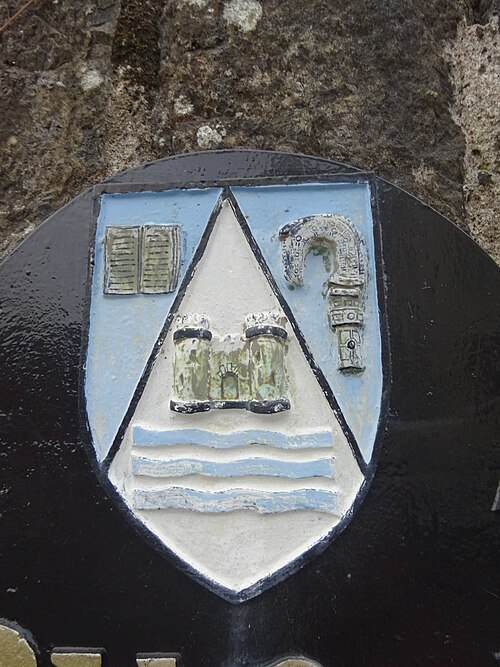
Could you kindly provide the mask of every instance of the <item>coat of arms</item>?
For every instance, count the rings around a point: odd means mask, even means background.
[[[298,567],[307,555],[324,546],[349,522],[374,472],[374,446],[381,415],[384,376],[382,362],[380,241],[371,206],[370,179],[356,176],[206,184],[202,187],[108,187],[99,191],[90,287],[88,337],[83,390],[90,437],[101,475],[136,524],[162,547],[180,558],[203,583],[222,596],[235,602],[254,596]]]

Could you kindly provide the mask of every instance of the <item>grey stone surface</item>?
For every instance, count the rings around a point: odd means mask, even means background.
[[[377,0],[226,0],[82,0],[38,0],[0,36],[0,252],[6,252],[53,211],[93,183],[145,161],[192,150],[241,147],[301,152],[347,162],[364,169],[371,169],[425,200],[471,233],[498,260],[498,215],[499,187],[498,86],[499,76],[497,0]],[[0,25],[20,6],[19,2],[0,0]]]
[[[484,24],[468,24],[464,21],[459,24],[456,41],[449,48],[452,80],[454,87],[454,118],[462,129],[465,140],[465,153],[463,162],[465,211],[470,233],[500,263],[500,236],[499,232],[500,214],[500,37],[498,16],[494,16]]]

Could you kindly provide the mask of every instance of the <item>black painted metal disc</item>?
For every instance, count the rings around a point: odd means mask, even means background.
[[[500,654],[499,500],[500,462],[498,443],[500,273],[495,264],[465,233],[420,201],[387,182],[344,165],[310,157],[255,151],[221,151],[180,156],[154,162],[118,175],[102,187],[82,194],[44,222],[1,266],[0,427],[2,474],[0,502],[2,543],[0,616],[31,631],[39,650],[39,665],[49,665],[53,647],[103,647],[107,667],[134,665],[137,653],[180,654],[185,667],[261,667],[291,656],[304,656],[324,667],[495,665]],[[120,192],[313,182],[353,182],[364,179],[370,183],[373,210],[379,230],[379,307],[385,375],[381,417],[375,443],[377,465],[367,475],[371,484],[351,519],[338,535],[263,587],[240,599],[202,581],[176,555],[140,531],[96,473],[82,416],[81,371],[87,345],[89,270],[95,220],[95,201],[101,192]]]

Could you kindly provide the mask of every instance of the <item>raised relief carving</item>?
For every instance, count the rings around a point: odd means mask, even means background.
[[[282,227],[279,233],[282,249],[282,258],[286,280],[292,286],[303,285],[305,260],[308,253],[315,248],[331,247],[334,260],[334,270],[328,281],[328,316],[331,329],[336,333],[338,349],[338,369],[344,372],[360,372],[364,369],[362,349],[363,345],[362,337],[365,282],[365,266],[360,235],[350,220],[340,215],[320,214],[299,219]]]
[[[139,227],[107,227],[105,235],[105,260],[104,293],[112,295],[129,295],[136,294],[138,290],[139,260]]]
[[[146,294],[173,292],[177,284],[180,265],[180,225],[143,225],[142,230],[141,261],[139,291]]]
[[[184,315],[177,317],[173,336],[175,349],[174,370],[174,397],[169,405],[173,411],[188,414],[208,411],[212,409],[224,409],[239,408],[262,414],[272,414],[290,409],[290,403],[286,395],[285,356],[288,336],[285,326],[285,318],[270,311],[247,316],[240,334],[229,333],[221,336],[214,335],[210,329],[208,319],[202,315]]]
[[[119,309],[126,308],[123,323],[132,320],[136,312],[145,325],[136,336],[123,339],[116,353],[114,368],[126,370],[125,360],[134,363],[136,342],[147,336],[151,357],[143,360],[143,376],[132,398],[120,433],[104,460],[103,469],[135,519],[152,535],[192,568],[199,580],[227,599],[238,601],[258,594],[276,572],[289,572],[297,558],[330,538],[334,529],[350,518],[350,511],[364,481],[356,446],[345,429],[342,415],[322,375],[325,366],[339,380],[355,383],[339,374],[329,352],[333,346],[320,292],[309,301],[309,289],[284,292],[280,275],[282,268],[278,245],[270,240],[287,221],[283,214],[290,191],[282,191],[281,217],[273,217],[273,232],[267,227],[254,235],[231,192],[219,202],[207,224],[204,240],[189,253],[188,235],[200,226],[199,218],[182,217],[186,233],[186,258],[181,290],[175,299],[104,298],[101,291],[97,304],[107,308],[106,322],[113,322]],[[146,306],[156,301],[165,318],[141,317],[142,310],[127,310],[128,303]],[[313,339],[324,346],[327,363],[309,346]],[[96,255],[97,278],[102,276],[103,244]],[[108,399],[100,410],[100,416],[115,402]],[[105,375],[102,385],[105,396],[110,383]]]
[[[85,649],[63,648],[55,648],[51,654],[51,662],[54,667],[101,667],[102,663],[102,657],[104,653],[104,649]]]
[[[136,660],[138,667],[177,667],[180,656],[175,656],[171,654],[138,654]]]
[[[9,625],[0,624],[0,665],[22,667],[37,667],[38,662],[34,651],[28,642],[25,631],[21,627],[2,619],[3,623],[9,623]]]
[[[105,234],[105,253],[104,294],[123,295],[169,293],[176,289],[180,265],[180,225],[144,225],[142,226],[107,226]]]

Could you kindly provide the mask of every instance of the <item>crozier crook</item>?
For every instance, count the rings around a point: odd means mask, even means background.
[[[339,371],[363,371],[362,348],[363,308],[364,302],[365,272],[364,260],[361,248],[361,237],[352,223],[341,215],[319,214],[296,220],[284,226],[280,231],[279,236],[281,243],[285,278],[290,285],[298,286],[303,284],[305,259],[310,250],[316,247],[333,247],[334,269],[328,281],[328,314],[330,326],[337,336],[338,349]]]

